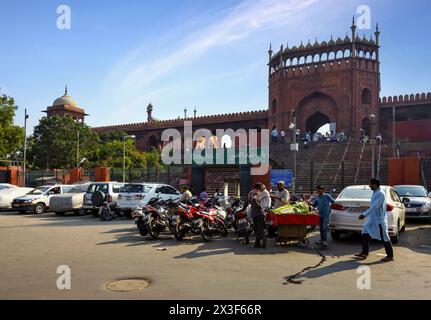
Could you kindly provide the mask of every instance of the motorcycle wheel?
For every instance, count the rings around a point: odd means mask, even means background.
[[[175,227],[175,230],[174,235],[175,239],[179,241],[183,240],[183,239],[185,235],[183,230],[180,230],[181,222],[178,222]]]
[[[157,228],[154,224],[154,219],[151,217],[149,217],[148,224],[148,231],[151,237],[155,240],[159,239],[160,232],[159,232]]]
[[[228,234],[228,230],[225,224],[222,220],[221,220],[217,222],[218,224],[218,228],[222,236],[227,236]]]
[[[148,234],[148,230],[144,223],[142,221],[138,221],[137,226],[139,232],[141,236],[146,236]]]
[[[208,242],[212,240],[212,232],[208,221],[206,220],[204,220],[201,225],[200,230],[201,236],[205,242]]]

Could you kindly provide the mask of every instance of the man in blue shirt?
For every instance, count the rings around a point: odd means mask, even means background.
[[[332,196],[324,192],[324,187],[318,184],[317,189],[318,197],[313,201],[313,206],[316,207],[320,217],[320,234],[321,240],[315,243],[325,247],[327,246],[328,232],[329,218],[331,203],[332,205],[335,201]]]

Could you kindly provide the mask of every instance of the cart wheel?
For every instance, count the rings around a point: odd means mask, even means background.
[[[300,246],[303,247],[308,247],[309,245],[309,241],[306,237],[305,239],[301,239],[300,242]]]

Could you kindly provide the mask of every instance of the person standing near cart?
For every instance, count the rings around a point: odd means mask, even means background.
[[[264,185],[261,183],[256,183],[254,189],[249,193],[248,198],[248,202],[251,206],[251,216],[253,220],[255,234],[256,238],[254,248],[266,248],[265,224],[265,220],[266,212],[269,209],[271,202],[270,196]]]
[[[329,217],[330,211],[330,207],[335,201],[332,196],[326,193],[323,186],[319,185],[318,184],[317,189],[318,197],[313,201],[313,206],[316,207],[319,214],[320,226],[319,224],[320,234],[320,241],[317,241],[316,244],[326,247],[327,246],[328,234]]]
[[[282,180],[277,183],[277,190],[274,194],[270,195],[274,202],[274,209],[276,209],[289,204],[290,202],[290,196],[289,191],[285,188],[285,184]]]

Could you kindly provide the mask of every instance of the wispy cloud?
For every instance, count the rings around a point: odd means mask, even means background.
[[[148,50],[148,46],[143,46],[134,50],[121,59],[111,71],[105,82],[105,87],[108,95],[115,95],[110,101],[123,105],[127,103],[128,109],[142,107],[142,103],[152,98],[148,96],[152,84],[168,73],[183,65],[200,57],[213,48],[221,46],[235,44],[257,32],[274,29],[289,24],[294,17],[319,0],[246,0],[228,10],[222,18],[207,25],[201,30],[178,41],[173,47],[172,51],[161,56],[142,58]],[[114,93],[110,90],[114,85],[116,89]],[[174,44],[169,43],[170,47]]]

